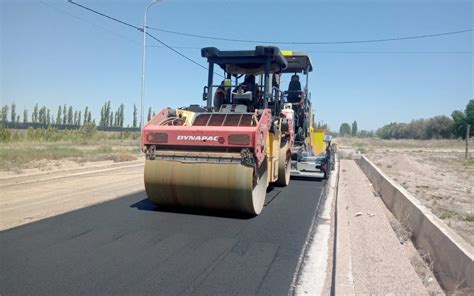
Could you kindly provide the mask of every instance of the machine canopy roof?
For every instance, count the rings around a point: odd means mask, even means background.
[[[264,73],[265,66],[265,62],[268,58],[270,62],[270,73],[284,72],[288,65],[288,62],[281,52],[279,48],[271,46],[256,46],[254,50],[222,51],[214,47],[201,48],[201,56],[207,58],[209,63],[214,63],[219,65],[225,72],[232,74],[249,74],[258,75]]]
[[[309,57],[306,53],[294,51],[287,50],[283,50],[285,51],[282,51],[283,56],[287,59],[288,65],[286,69],[281,72],[286,73],[302,73],[300,72],[306,73],[306,71],[311,72],[313,69],[311,61]]]

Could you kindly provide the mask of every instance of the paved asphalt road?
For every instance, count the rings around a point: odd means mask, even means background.
[[[0,232],[0,295],[101,295],[106,294],[121,295],[158,294],[163,295],[204,294],[209,295],[226,294],[260,294],[287,295],[312,219],[317,208],[325,182],[319,181],[292,180],[287,188],[275,188],[267,193],[267,205],[258,217],[220,216],[215,213],[191,212],[177,212],[160,210],[146,199],[146,195],[142,192],[12,229]]]

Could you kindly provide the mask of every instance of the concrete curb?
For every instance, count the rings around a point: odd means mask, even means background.
[[[428,254],[433,264],[433,270],[444,290],[448,293],[458,292],[469,293],[474,293],[474,248],[467,243],[456,233],[446,225],[438,218],[417,199],[401,186],[387,176],[367,158],[364,156],[357,162],[372,184],[375,189],[379,194],[385,205],[402,224],[409,228],[413,235],[413,241],[418,250],[425,254]]]

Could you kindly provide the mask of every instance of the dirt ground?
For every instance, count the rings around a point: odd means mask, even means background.
[[[116,163],[111,161],[77,163],[69,160],[55,161],[50,170],[44,171],[33,168],[19,174],[9,171],[0,173],[0,221],[0,230],[3,230],[88,206],[136,192],[144,190],[143,176],[144,160],[141,156],[139,160]]]
[[[339,148],[351,148],[364,154],[386,173],[415,196],[428,208],[469,243],[474,246],[474,163],[472,151],[469,160],[464,160],[465,142],[456,140],[392,140],[349,138],[337,138],[336,142]],[[471,150],[474,150],[474,141],[470,141]]]

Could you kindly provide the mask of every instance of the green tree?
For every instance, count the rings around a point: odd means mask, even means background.
[[[68,111],[68,116],[67,123],[69,124],[73,124],[73,119],[74,121],[73,114],[73,110],[72,106],[69,106]]]
[[[27,123],[28,121],[28,110],[26,109],[24,109],[23,116],[23,123]]]
[[[87,122],[88,116],[88,106],[85,107],[84,116],[83,125],[86,125],[84,124],[89,123]]]
[[[37,123],[39,118],[38,119],[39,107],[37,103],[34,107],[34,109],[32,115],[32,121],[33,123]]]
[[[51,123],[51,113],[49,107],[46,111],[46,124],[50,125]]]
[[[457,110],[452,112],[451,116],[453,120],[452,129],[452,131],[456,138],[463,138],[464,140],[466,133],[466,117],[464,112]]]
[[[358,121],[354,121],[352,124],[352,128],[351,130],[352,136],[357,136],[358,129],[357,122]]]
[[[133,128],[136,128],[137,126],[137,108],[135,104],[134,103],[133,109],[134,107],[133,112],[133,119],[132,124]]]
[[[63,119],[62,123],[65,125],[67,122],[68,121],[67,110],[66,104],[64,104],[63,107]]]
[[[16,114],[17,116],[16,111],[16,104],[13,102],[12,101],[11,108],[11,122],[14,123],[16,122],[16,116],[17,118]]]
[[[8,117],[9,107],[8,105],[4,105],[1,110],[1,114],[0,115],[2,124],[3,123],[7,123],[8,121]]]
[[[112,112],[111,111],[111,104],[110,100],[105,102],[101,109],[101,113],[100,126],[107,126],[112,125],[113,121],[113,116],[111,121],[111,113],[114,113]]]
[[[452,132],[453,120],[447,116],[441,115],[443,116],[436,116],[427,120],[426,127],[425,135],[426,139],[444,139],[451,138],[453,134]]]
[[[341,123],[340,130],[340,135],[343,136],[350,135],[351,133],[351,126],[347,123],[343,123],[342,125]]]
[[[118,126],[119,118],[119,113],[116,111],[114,115],[114,126]]]
[[[119,127],[123,127],[124,125],[124,104],[120,104],[118,111],[119,115],[118,125]]]
[[[383,139],[391,139],[392,137],[392,132],[397,124],[397,123],[392,122],[392,123],[385,125],[377,130],[377,136]]]
[[[74,111],[73,120],[73,124],[76,125],[77,125],[77,118],[78,112],[76,111],[78,110]]]
[[[106,102],[106,126],[111,126],[113,121],[113,113],[111,109],[111,102],[110,100]]]
[[[471,131],[473,131],[474,129],[474,100],[470,100],[467,105],[465,111],[466,120],[466,124],[470,124],[471,126]]]
[[[61,113],[62,114],[61,106],[59,106],[58,109],[56,119],[56,124],[59,125],[62,123]]]
[[[152,114],[152,108],[150,107],[149,106],[147,118],[147,122],[151,120]]]
[[[79,126],[81,126],[82,116],[81,112],[82,113],[79,109],[78,114],[77,121],[76,125]]]
[[[42,106],[40,109],[39,107],[38,114],[36,121],[36,122],[41,123],[43,123],[43,115],[44,109]]]
[[[87,123],[91,123],[92,122],[91,119],[91,111],[89,111],[88,114],[87,119]],[[96,125],[95,120],[95,118],[93,123],[94,127]]]
[[[43,106],[39,109],[38,122],[42,124],[46,124],[47,121],[46,116],[46,108],[47,107]]]
[[[110,111],[109,120],[108,126],[113,126],[113,125],[114,121],[113,123],[114,117],[114,112],[112,111]]]

